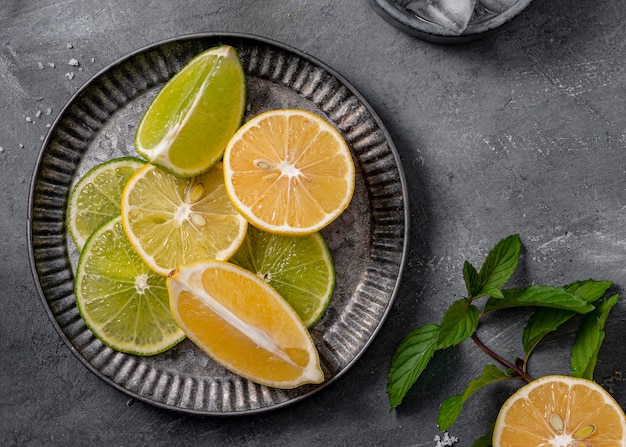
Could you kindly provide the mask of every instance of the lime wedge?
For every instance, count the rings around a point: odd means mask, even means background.
[[[229,261],[252,272],[266,281],[291,305],[307,327],[311,327],[320,319],[327,307],[333,292],[335,283],[335,274],[333,262],[325,240],[319,232],[304,236],[287,236],[270,234],[249,225],[246,237],[238,251]]]
[[[124,157],[107,161],[94,167],[79,180],[71,192],[67,212],[67,226],[70,234],[78,250],[82,250],[84,243],[94,230],[112,218],[120,214],[120,199],[125,184],[135,171],[146,163],[142,160],[131,157]]]
[[[180,70],[163,88],[155,98],[140,121],[135,137],[135,145],[137,152],[153,164],[180,176],[193,176],[207,171],[220,159],[229,140],[242,122],[246,99],[246,79],[239,57],[235,48],[225,45],[207,50],[195,57]]]
[[[169,309],[169,298],[164,277],[152,272],[136,253],[126,238],[121,223],[121,217],[117,216],[97,229],[88,239],[79,258],[75,281],[75,294],[78,309],[88,328],[106,345],[115,350],[126,353],[147,356],[165,351],[184,339],[184,334],[179,328],[173,318]]]

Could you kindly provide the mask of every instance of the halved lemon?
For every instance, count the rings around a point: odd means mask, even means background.
[[[262,113],[244,124],[230,140],[224,154],[224,171],[226,190],[235,207],[251,224],[269,233],[289,235],[300,235],[311,234],[324,228],[340,215],[349,206],[355,187],[355,169],[349,148],[339,131],[321,117],[308,111],[293,109],[279,109]]]
[[[555,375],[551,375],[534,380],[520,389],[505,402],[499,413],[494,430],[493,447],[525,447],[534,446],[557,447],[626,447],[626,418],[623,410],[611,395],[597,383],[586,379]]]
[[[307,330],[291,306],[267,283],[252,273],[231,263],[220,261],[208,261],[189,265],[181,266],[171,273],[167,280],[171,311],[179,326],[196,345],[210,357],[230,371],[251,381],[271,387],[290,389],[308,383],[321,383],[324,377],[321,370],[317,350]]]
[[[246,234],[247,222],[233,207],[225,192],[221,162],[212,169],[198,176],[187,178],[178,177],[150,164],[139,170],[131,177],[123,191],[121,201],[121,211],[124,230],[130,242],[144,262],[156,272],[165,276],[180,264],[196,262],[207,259],[225,260],[231,257],[241,244]]]

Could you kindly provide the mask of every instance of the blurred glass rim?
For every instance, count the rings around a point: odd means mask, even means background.
[[[501,27],[519,14],[530,4],[532,0],[519,0],[506,11],[495,16],[476,20],[471,20],[463,34],[458,34],[441,26],[420,17],[412,11],[403,7],[402,3],[407,3],[397,0],[369,0],[374,10],[387,21],[394,26],[407,34],[437,43],[460,43],[472,41],[482,37],[487,33]]]

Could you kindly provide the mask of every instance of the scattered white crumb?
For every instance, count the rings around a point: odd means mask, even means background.
[[[48,63],[48,64],[51,68],[55,68],[55,63],[51,62]]]
[[[31,123],[33,122],[32,118],[28,116],[25,117],[26,122]]]
[[[51,127],[51,123],[47,123],[45,126],[46,128],[50,128]]]
[[[73,48],[73,44],[71,43],[67,43],[66,47],[69,49],[72,49]]]
[[[47,108],[45,113],[47,114],[45,115],[50,115],[52,112],[52,108]]]
[[[75,74],[73,72],[69,72],[65,74],[65,77],[70,80],[72,80],[74,78]]]
[[[436,447],[448,447],[452,446],[459,441],[457,437],[450,436],[448,432],[443,432],[443,436],[437,435],[435,436],[434,440],[436,443]]]
[[[35,114],[35,115],[37,118],[41,117],[42,113],[42,111],[41,110],[37,110]]]
[[[92,64],[93,63],[95,62],[95,58],[92,57],[90,60]]]
[[[24,148],[24,144],[23,143],[19,143],[19,147],[22,148]]]
[[[78,67],[79,65],[79,63],[77,59],[73,58],[71,58],[68,62],[69,65]]]
[[[42,62],[38,62],[37,64],[39,69],[43,70],[44,68],[44,64]]]
[[[4,150],[4,148],[0,146],[0,152],[1,154]]]

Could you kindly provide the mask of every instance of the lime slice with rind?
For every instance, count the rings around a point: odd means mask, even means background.
[[[222,156],[229,139],[239,127],[242,121],[246,102],[246,84],[245,75],[237,52],[232,46],[224,45],[206,50],[191,60],[173,77],[169,80],[152,102],[143,116],[138,126],[135,137],[135,147],[138,153],[154,164],[179,176],[193,176],[209,170]]]
[[[335,272],[331,254],[323,237],[319,232],[304,236],[286,236],[270,234],[249,225],[246,237],[238,251],[229,261],[250,271],[266,281],[291,305],[307,327],[313,326],[322,316],[332,296],[335,284]]]
[[[100,341],[114,350],[130,354],[145,356],[161,353],[179,343],[185,336],[174,320],[169,309],[169,297],[166,286],[166,278],[153,272],[136,253],[127,239],[119,215],[103,225],[88,238],[79,259],[75,280],[75,293],[78,310],[86,325]]]
[[[81,251],[88,237],[100,226],[114,217],[120,215],[120,200],[123,189],[128,180],[145,162],[137,158],[131,157],[123,157],[110,160],[97,165],[89,170],[75,185],[70,195],[67,211],[67,228],[77,248]]]

